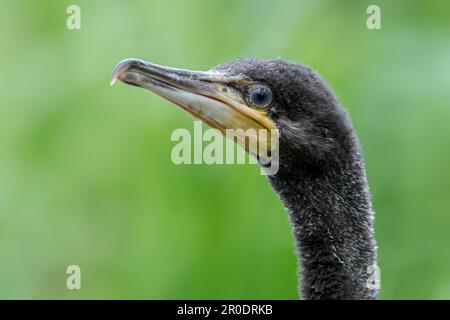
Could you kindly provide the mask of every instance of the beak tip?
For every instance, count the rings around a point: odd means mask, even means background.
[[[128,58],[119,62],[114,68],[112,72],[111,77],[110,85],[112,86],[117,80],[117,79],[121,80],[121,75],[132,68],[140,62],[140,60],[138,59],[132,58]]]

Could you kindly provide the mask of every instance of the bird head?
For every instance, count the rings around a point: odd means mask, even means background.
[[[177,105],[198,119],[225,134],[228,129],[254,130],[259,145],[270,149],[273,145],[270,133],[276,131],[279,138],[277,146],[282,151],[281,155],[291,161],[322,165],[331,161],[340,161],[341,154],[348,146],[347,138],[352,132],[351,125],[345,111],[340,106],[332,91],[316,72],[304,65],[278,60],[240,59],[216,66],[208,71],[194,71],[162,66],[137,59],[126,59],[119,63],[112,72],[112,84],[117,80],[147,89]],[[257,150],[250,150],[245,138],[237,142],[252,154],[257,155]],[[265,129],[269,134],[264,136],[257,133]]]

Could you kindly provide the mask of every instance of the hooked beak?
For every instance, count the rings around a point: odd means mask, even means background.
[[[267,116],[265,112],[252,108],[247,104],[239,91],[235,89],[236,85],[245,83],[248,79],[244,76],[229,75],[213,71],[200,72],[161,66],[141,60],[132,58],[121,61],[112,72],[111,84],[118,80],[128,84],[137,86],[147,89],[179,106],[196,118],[201,120],[211,127],[220,130],[225,136],[228,129],[235,130],[241,129],[246,132],[246,136],[239,135],[234,137],[234,140],[252,154],[257,155],[258,151],[251,149],[245,138],[254,135],[260,147],[270,150],[271,141],[270,136],[272,130],[276,129],[275,125]],[[265,138],[259,133],[262,129],[269,133]]]

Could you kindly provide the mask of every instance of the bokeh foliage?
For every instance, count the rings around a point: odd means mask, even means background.
[[[192,128],[192,119],[167,102],[143,90],[123,85],[109,86],[109,73],[117,62],[126,57],[137,57],[168,65],[204,70],[225,61],[243,56],[266,58],[280,57],[311,65],[327,79],[349,111],[363,145],[376,216],[376,225],[382,281],[381,298],[450,298],[450,1],[236,1],[114,1],[108,0],[46,1],[2,0],[0,18],[0,298],[284,298],[297,299],[296,264],[290,227],[283,207],[255,165],[177,166],[170,161],[171,133],[175,128]],[[78,263],[82,270],[82,291],[70,291],[65,288],[66,266]],[[375,3],[382,7],[382,30],[369,31],[366,27],[366,6]],[[65,28],[66,7],[78,3],[82,12],[82,30],[70,31]]]

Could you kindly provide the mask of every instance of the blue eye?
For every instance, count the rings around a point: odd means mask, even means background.
[[[270,90],[268,88],[264,87],[257,87],[251,91],[250,94],[250,101],[255,105],[259,107],[264,107],[268,105],[269,105],[272,100],[272,94]]]

